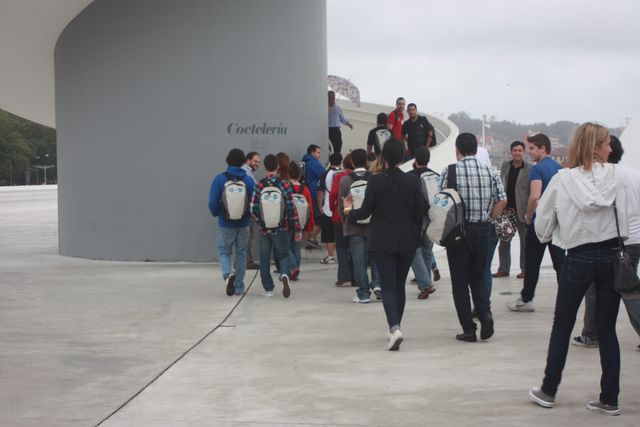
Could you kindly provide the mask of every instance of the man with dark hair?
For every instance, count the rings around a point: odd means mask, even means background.
[[[369,131],[367,141],[367,154],[374,152],[376,156],[381,154],[382,147],[384,144],[391,136],[391,132],[387,129],[386,125],[388,117],[386,113],[379,113],[377,116],[377,126]]]
[[[324,172],[324,168],[319,160],[321,156],[321,150],[319,146],[314,144],[310,144],[307,149],[307,154],[304,155],[302,160],[305,164],[304,170],[305,172],[305,182],[311,194],[314,215],[317,219],[322,216],[319,203],[318,205],[317,192],[320,178]],[[312,232],[308,233],[306,245],[306,249],[320,249],[321,247],[317,240],[317,236],[320,231],[320,224],[316,223]]]
[[[537,162],[531,169],[528,177],[529,185],[529,196],[526,216],[527,228],[525,240],[525,273],[523,287],[520,298],[513,302],[507,303],[507,307],[512,311],[519,312],[534,312],[535,308],[532,302],[539,277],[540,266],[545,252],[545,248],[548,248],[556,275],[558,281],[565,255],[565,251],[551,242],[541,243],[536,234],[534,226],[535,211],[539,200],[551,179],[563,167],[550,157],[551,145],[549,138],[541,132],[527,137],[529,155],[532,161]]]
[[[477,141],[475,135],[468,133],[461,133],[456,139],[456,156],[458,161],[455,167],[455,182],[449,182],[448,169],[444,170],[441,175],[440,189],[455,188],[463,201],[465,214],[465,236],[461,244],[447,247],[447,256],[450,268],[454,302],[463,333],[456,335],[456,339],[468,342],[476,342],[476,325],[472,318],[469,290],[470,289],[476,311],[481,324],[480,339],[490,339],[494,332],[494,324],[490,306],[490,284],[487,279],[488,240],[492,223],[506,205],[506,196],[500,177],[492,173],[488,166],[478,161],[475,155],[477,151]]]
[[[396,101],[396,109],[389,114],[387,120],[387,127],[392,133],[397,140],[402,141],[402,126],[404,122],[404,115],[403,113],[405,108],[406,102],[403,97],[399,97]]]
[[[363,149],[356,149],[351,152],[351,157],[353,162],[354,168],[353,172],[343,177],[340,182],[340,186],[338,202],[338,210],[341,215],[343,224],[343,236],[347,239],[349,251],[353,262],[353,279],[358,287],[356,295],[353,299],[353,303],[366,303],[370,302],[370,283],[367,271],[367,267],[368,263],[366,245],[367,240],[368,224],[356,223],[351,223],[347,221],[343,211],[343,200],[352,192],[352,183],[363,180],[367,181],[369,174],[366,168],[367,162],[367,152]],[[373,289],[377,296],[381,290]]]
[[[272,251],[280,267],[280,280],[283,287],[283,296],[287,299],[290,295],[289,274],[291,270],[290,259],[290,233],[294,232],[295,241],[301,241],[301,228],[293,199],[291,185],[286,181],[279,179],[277,175],[278,161],[275,155],[269,153],[264,159],[263,163],[266,171],[266,177],[258,182],[251,201],[251,214],[253,218],[260,226],[260,274],[265,296],[273,297],[274,284],[270,271],[270,259]],[[283,216],[277,226],[268,228],[265,222],[265,210],[266,202],[263,198],[263,192],[268,192],[275,195],[265,199],[272,200],[281,197],[284,208]],[[281,212],[281,207],[277,207],[278,212]]]
[[[259,269],[259,265],[255,261],[253,254],[256,231],[257,226],[255,222],[251,221],[249,227],[249,236],[247,254],[247,263],[246,270],[255,270]],[[253,174],[258,168],[261,161],[259,153],[253,151],[246,154],[244,163],[242,167],[250,178],[256,183],[257,182]]]
[[[332,153],[329,157],[330,167],[321,175],[317,192],[317,200],[318,204],[321,208],[322,215],[319,219],[321,230],[321,242],[326,244],[327,252],[327,256],[321,260],[321,264],[334,264],[335,260],[334,256],[335,252],[335,236],[333,222],[331,218],[333,213],[329,201],[330,191],[335,173],[340,170],[340,166],[342,162],[342,155],[339,153]]]
[[[416,250],[416,253],[411,265],[414,272],[419,291],[418,299],[427,299],[431,293],[435,292],[435,287],[432,281],[433,243],[430,239],[425,238],[423,245]],[[414,174],[420,178],[424,173],[429,172],[435,177],[439,184],[439,174],[429,168],[428,164],[430,160],[430,150],[425,146],[420,146],[415,150],[414,169],[407,173]],[[425,221],[429,219],[425,210]],[[430,205],[431,201],[427,200],[426,207]]]
[[[402,130],[403,140],[405,144],[405,152],[407,155],[405,160],[409,160],[415,157],[415,151],[419,146],[431,147],[434,139],[433,128],[431,124],[426,117],[418,114],[416,104],[410,103],[407,107],[409,118],[402,126]]]
[[[217,244],[221,270],[223,278],[226,282],[226,292],[228,296],[243,294],[245,289],[244,284],[250,219],[249,204],[249,197],[253,193],[255,184],[254,180],[250,178],[242,167],[245,157],[243,150],[233,148],[228,154],[226,161],[228,166],[225,172],[217,175],[212,182],[210,189],[208,206],[211,214],[218,219],[218,225]],[[232,255],[234,247],[236,252],[236,271],[233,271]]]
[[[353,125],[346,119],[340,107],[335,102],[335,91],[328,91],[328,123],[329,139],[333,148],[333,153],[341,153],[342,143],[340,124],[343,124],[347,126],[351,129],[353,129]]]
[[[507,205],[505,210],[511,210],[516,220],[516,228],[519,236],[520,244],[520,273],[516,276],[523,279],[525,275],[525,242],[527,226],[525,217],[529,195],[529,186],[528,179],[531,168],[530,163],[524,161],[525,147],[524,143],[520,141],[514,141],[510,146],[512,160],[503,162],[501,169],[501,178],[507,194]],[[491,276],[497,278],[509,276],[511,261],[510,247],[511,241],[506,241],[500,240],[499,245],[499,267],[497,272]],[[490,258],[492,258],[496,241],[492,249],[490,247]]]

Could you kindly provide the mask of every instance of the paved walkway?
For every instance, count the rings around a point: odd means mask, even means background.
[[[528,401],[527,388],[541,383],[555,295],[554,274],[548,265],[543,268],[534,314],[510,313],[503,304],[516,296],[502,293],[518,291],[521,282],[513,277],[494,281],[493,306],[497,334],[489,341],[470,344],[453,339],[459,328],[452,300],[444,253],[437,254],[443,276],[436,293],[425,301],[417,301],[417,287],[408,284],[408,301],[403,327],[406,338],[399,352],[386,352],[385,320],[381,304],[357,305],[351,303],[353,289],[335,289],[335,266],[323,266],[313,259],[306,263],[289,299],[262,297],[259,279],[254,281],[245,297],[226,297],[217,264],[105,262],[57,256],[57,201],[54,187],[30,189],[0,189],[0,426],[90,426],[100,424],[104,426],[295,426],[534,425],[589,426],[604,425],[637,426],[640,418],[640,354],[634,349],[639,343],[622,307],[618,327],[622,350],[621,407],[623,415],[613,419],[584,409],[584,402],[598,396],[599,366],[597,350],[572,347],[555,409],[545,410]]]

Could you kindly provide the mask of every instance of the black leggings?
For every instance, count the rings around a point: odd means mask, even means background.
[[[389,328],[400,326],[402,320],[406,299],[405,284],[409,269],[415,255],[415,251],[403,253],[395,253],[373,252],[373,258],[379,273],[384,308]]]

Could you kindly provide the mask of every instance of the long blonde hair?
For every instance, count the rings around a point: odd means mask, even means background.
[[[596,146],[606,141],[609,137],[609,133],[608,129],[600,125],[587,122],[578,127],[572,140],[565,165],[566,168],[582,167],[587,170],[591,170],[595,157]]]

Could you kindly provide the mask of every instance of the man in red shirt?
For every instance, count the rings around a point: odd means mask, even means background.
[[[405,108],[406,102],[403,97],[399,97],[396,101],[396,109],[388,115],[387,124],[387,128],[393,133],[394,137],[400,141],[402,141],[402,128],[404,120],[404,116],[403,113]]]

